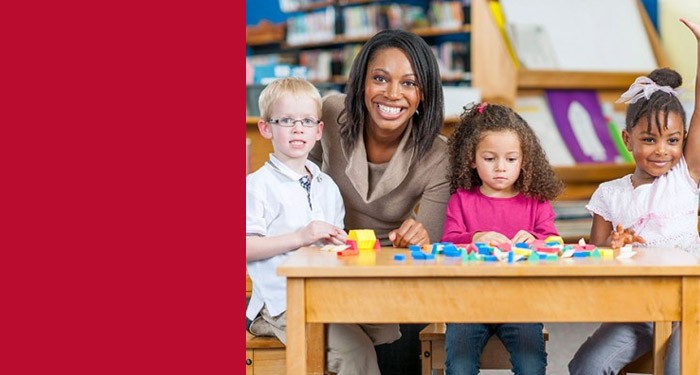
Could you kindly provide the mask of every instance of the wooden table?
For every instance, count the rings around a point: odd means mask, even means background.
[[[700,345],[700,261],[684,251],[672,249],[639,249],[634,258],[623,260],[614,259],[572,258],[537,263],[521,262],[513,264],[480,262],[464,263],[458,258],[439,257],[433,261],[412,260],[407,249],[384,248],[377,252],[363,252],[357,256],[340,257],[309,246],[296,252],[279,268],[278,273],[287,277],[287,374],[324,374],[323,323],[335,323],[522,322],[655,322],[654,356],[655,374],[662,374],[666,340],[671,335],[671,321],[682,321],[681,349],[682,375],[700,375],[700,361],[697,351]],[[406,261],[393,261],[395,253],[405,254]]]

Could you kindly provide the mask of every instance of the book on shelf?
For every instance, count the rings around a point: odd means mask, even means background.
[[[386,18],[383,16],[381,6],[376,4],[363,6],[347,7],[342,9],[342,13],[344,29],[344,36],[349,38],[360,37],[368,37],[374,34],[380,30],[386,28]]]
[[[346,44],[342,49],[342,63],[343,67],[342,72],[343,77],[347,78],[353,63],[361,48],[361,44]]]
[[[506,30],[518,59],[522,66],[529,69],[558,69],[558,64],[556,54],[552,46],[551,39],[545,28],[538,24],[527,24],[507,23]]]
[[[491,14],[494,20],[500,31],[502,37],[505,43],[506,47],[515,67],[518,68],[519,66],[519,61],[516,55],[511,42],[505,28],[506,22],[502,7],[500,2],[496,1],[488,1],[488,7]]]
[[[462,9],[462,5],[460,1],[431,1],[428,12],[432,27],[449,29],[458,28],[464,24],[464,15]]]
[[[464,80],[466,72],[469,72],[470,68],[470,50],[468,42],[444,42],[440,44],[431,46],[433,53],[437,59],[441,77],[444,79],[449,79]]]
[[[333,68],[334,52],[329,50],[309,50],[307,51],[303,51],[299,53],[299,65],[303,66],[307,68],[307,79],[311,81],[319,82],[332,80],[333,74],[332,70]]]
[[[569,219],[555,220],[554,224],[560,236],[568,243],[575,243],[580,239],[589,240],[592,223],[592,218]]]
[[[395,29],[410,29],[427,23],[424,9],[422,7],[413,5],[392,3],[385,8],[386,23],[388,28]]]
[[[335,8],[331,7],[327,7],[313,12],[290,16],[287,20],[287,31],[286,42],[290,45],[300,45],[310,43],[333,41],[336,36],[335,24],[336,14]]]
[[[521,96],[516,99],[514,110],[523,117],[531,127],[537,136],[550,162],[554,166],[572,166],[576,163],[560,134],[552,115],[545,97],[540,95],[534,95],[530,96]]]
[[[555,215],[555,226],[561,236],[571,242],[575,242],[581,238],[588,239],[589,237],[592,224],[592,216],[585,206],[589,200],[582,200],[562,201],[556,200],[551,202]]]
[[[310,7],[317,5],[321,6],[325,5],[329,5],[332,3],[328,0],[279,0],[279,4],[280,8],[283,12],[294,12],[299,11],[303,9],[307,9]]]
[[[590,219],[592,217],[589,211],[584,207],[588,204],[588,200],[566,200],[564,201],[556,200],[551,202],[554,211],[557,219],[575,219],[586,218]]]
[[[255,55],[246,57],[246,74],[247,84],[266,84],[272,80],[278,78],[290,76],[297,76],[307,78],[307,69],[294,63],[294,59],[290,56],[285,54],[270,54],[266,55]]]

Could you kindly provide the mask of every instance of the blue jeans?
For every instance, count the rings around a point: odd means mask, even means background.
[[[542,333],[543,324],[539,323],[517,324],[463,324],[447,324],[445,348],[446,352],[446,375],[475,375],[479,374],[481,353],[490,337],[495,334],[499,337],[510,354],[512,369],[515,375],[544,375],[547,363],[547,354],[545,350],[544,338]]]
[[[603,323],[580,347],[569,364],[570,375],[587,375],[592,374],[609,375],[616,375],[624,366],[640,357],[653,349],[653,323]],[[677,323],[673,323],[673,329],[666,353],[664,375],[677,375],[680,371],[680,331]]]

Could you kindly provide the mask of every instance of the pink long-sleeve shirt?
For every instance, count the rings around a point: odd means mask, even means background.
[[[479,186],[469,190],[459,189],[450,197],[447,205],[442,242],[463,243],[471,243],[473,234],[479,232],[496,231],[511,239],[520,230],[528,231],[537,239],[544,239],[549,236],[558,236],[554,223],[555,215],[550,201],[542,201],[519,194],[510,198],[501,198],[487,197],[480,192]]]

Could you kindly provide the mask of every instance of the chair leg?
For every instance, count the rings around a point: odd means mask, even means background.
[[[432,375],[432,341],[421,341],[421,351],[422,349],[421,358],[421,375]]]

